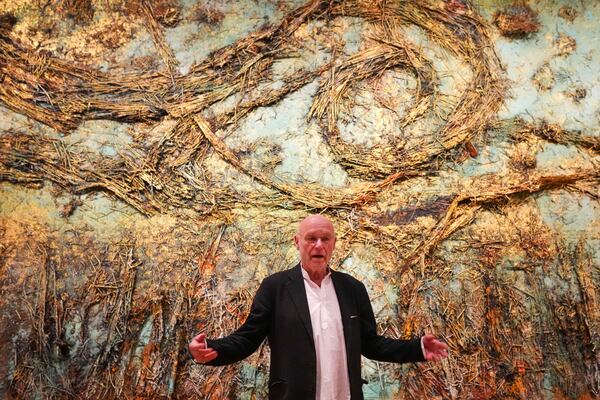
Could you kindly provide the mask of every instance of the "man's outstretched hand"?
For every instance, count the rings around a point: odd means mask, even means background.
[[[445,343],[438,340],[431,334],[425,334],[422,339],[423,346],[425,359],[428,361],[440,361],[448,356],[448,347]]]
[[[189,345],[189,350],[195,360],[200,363],[205,363],[215,359],[218,355],[217,351],[211,348],[207,347],[205,339],[206,338],[203,332],[192,339]]]

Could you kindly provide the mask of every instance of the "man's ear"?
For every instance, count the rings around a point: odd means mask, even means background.
[[[299,240],[298,235],[295,235],[294,238],[295,245],[298,250],[299,250]]]

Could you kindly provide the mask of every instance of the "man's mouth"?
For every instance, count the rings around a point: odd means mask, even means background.
[[[312,258],[315,259],[323,259],[326,258],[322,255],[313,255]]]

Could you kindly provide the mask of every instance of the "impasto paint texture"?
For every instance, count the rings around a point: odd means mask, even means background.
[[[61,0],[55,1],[13,0],[0,3],[0,397],[24,399],[156,399],[161,398],[267,399],[269,348],[264,343],[255,354],[235,365],[217,368],[194,364],[186,345],[200,330],[212,338],[228,334],[244,321],[257,286],[266,276],[294,265],[299,259],[292,239],[299,221],[311,213],[324,213],[336,226],[337,246],[331,267],[354,275],[367,285],[381,333],[404,339],[432,331],[450,345],[450,357],[441,363],[396,365],[364,360],[364,396],[369,399],[591,399],[600,397],[600,14],[600,3],[594,0],[517,2],[482,0],[396,1],[374,0]]]

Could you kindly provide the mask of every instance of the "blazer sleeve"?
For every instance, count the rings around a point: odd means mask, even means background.
[[[251,355],[260,345],[264,340],[268,333],[270,325],[273,307],[270,286],[268,280],[264,280],[259,287],[252,303],[249,315],[244,323],[233,333],[223,338],[211,340],[207,338],[207,345],[217,351],[218,355],[214,360],[206,363],[206,365],[220,366],[235,363]]]
[[[420,338],[409,340],[404,340],[388,338],[377,334],[376,322],[368,294],[364,285],[360,281],[358,290],[359,294],[358,299],[360,311],[361,337],[361,353],[367,358],[379,361],[400,363],[424,361]]]

